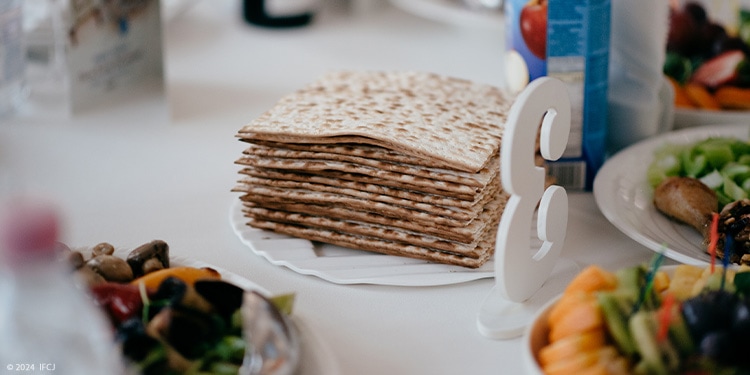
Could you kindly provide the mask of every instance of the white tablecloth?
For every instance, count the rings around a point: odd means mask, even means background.
[[[46,112],[44,98],[36,92],[21,113],[0,123],[0,184],[6,191],[25,190],[49,197],[60,205],[65,216],[64,241],[76,247],[106,241],[121,247],[133,247],[154,239],[167,240],[173,254],[201,260],[249,278],[274,293],[296,292],[295,315],[303,330],[307,350],[302,374],[523,374],[520,339],[500,341],[485,338],[476,329],[476,314],[494,282],[490,279],[438,287],[401,287],[374,285],[340,285],[278,267],[253,253],[237,239],[229,224],[229,209],[237,195],[231,192],[239,168],[233,163],[244,147],[234,136],[240,127],[270,107],[280,97],[331,69],[408,69],[429,71],[500,85],[503,35],[496,30],[455,26],[420,18],[389,6],[377,6],[368,14],[351,14],[337,7],[325,6],[310,26],[298,29],[270,30],[243,24],[236,1],[199,1],[165,24],[166,67],[169,115],[157,96],[139,95],[115,106],[68,118]],[[598,263],[610,268],[649,260],[652,252],[632,241],[607,222],[596,206],[591,193],[570,193],[568,236],[562,255],[581,264]]]

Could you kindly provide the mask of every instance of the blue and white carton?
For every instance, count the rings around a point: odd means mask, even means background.
[[[568,143],[562,158],[557,161],[549,162],[550,173],[556,180],[556,184],[571,190],[590,190],[596,173],[603,163],[606,155],[608,68],[610,40],[610,19],[611,7],[610,0],[505,0],[506,26],[506,55],[505,60],[507,89],[512,92],[519,92],[532,80],[544,76],[560,79],[568,88],[572,107],[571,130]]]

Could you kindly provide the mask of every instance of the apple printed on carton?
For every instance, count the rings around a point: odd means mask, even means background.
[[[532,80],[547,75],[547,56],[548,0],[505,0],[506,26],[506,55],[505,60],[509,89],[513,92],[519,92]]]
[[[546,55],[547,33],[547,0],[531,0],[524,5],[520,13],[520,29],[522,37],[528,48],[534,55],[540,59],[545,59]]]

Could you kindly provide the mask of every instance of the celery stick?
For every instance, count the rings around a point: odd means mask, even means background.
[[[666,178],[672,176],[681,176],[697,178],[717,193],[721,207],[733,201],[750,197],[750,142],[728,137],[714,137],[688,144],[666,144],[661,146],[654,151],[654,158],[647,170],[647,181],[654,188]]]
[[[662,151],[649,166],[647,172],[647,178],[650,185],[654,187],[667,177],[680,175],[682,166],[679,157],[679,150],[670,150],[671,152],[667,152],[667,150],[662,150]]]
[[[723,182],[723,177],[718,170],[713,170],[712,172],[700,178],[700,181],[713,190],[717,190],[722,186]]]
[[[706,158],[707,164],[718,170],[728,163],[734,161],[735,157],[730,146],[726,144],[718,143],[708,143],[699,146],[698,149],[705,158]]]
[[[745,191],[739,186],[730,178],[724,175],[723,184],[723,193],[727,196],[733,201],[744,199],[748,197],[747,192]]]
[[[691,177],[700,177],[703,175],[708,163],[705,155],[691,151],[683,153],[682,161],[683,167],[681,168],[685,171],[685,175]]]
[[[742,164],[735,162],[728,163],[722,168],[721,173],[725,176],[735,181],[747,179],[750,175],[750,166]]]

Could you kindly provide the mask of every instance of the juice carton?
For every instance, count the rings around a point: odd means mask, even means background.
[[[554,77],[564,82],[568,87],[572,106],[571,129],[568,144],[562,158],[549,164],[551,175],[556,178],[557,184],[571,190],[590,190],[596,173],[604,161],[606,149],[608,69],[610,38],[610,0],[505,0],[506,26],[506,84],[509,91],[518,92],[534,79],[544,76]]]

